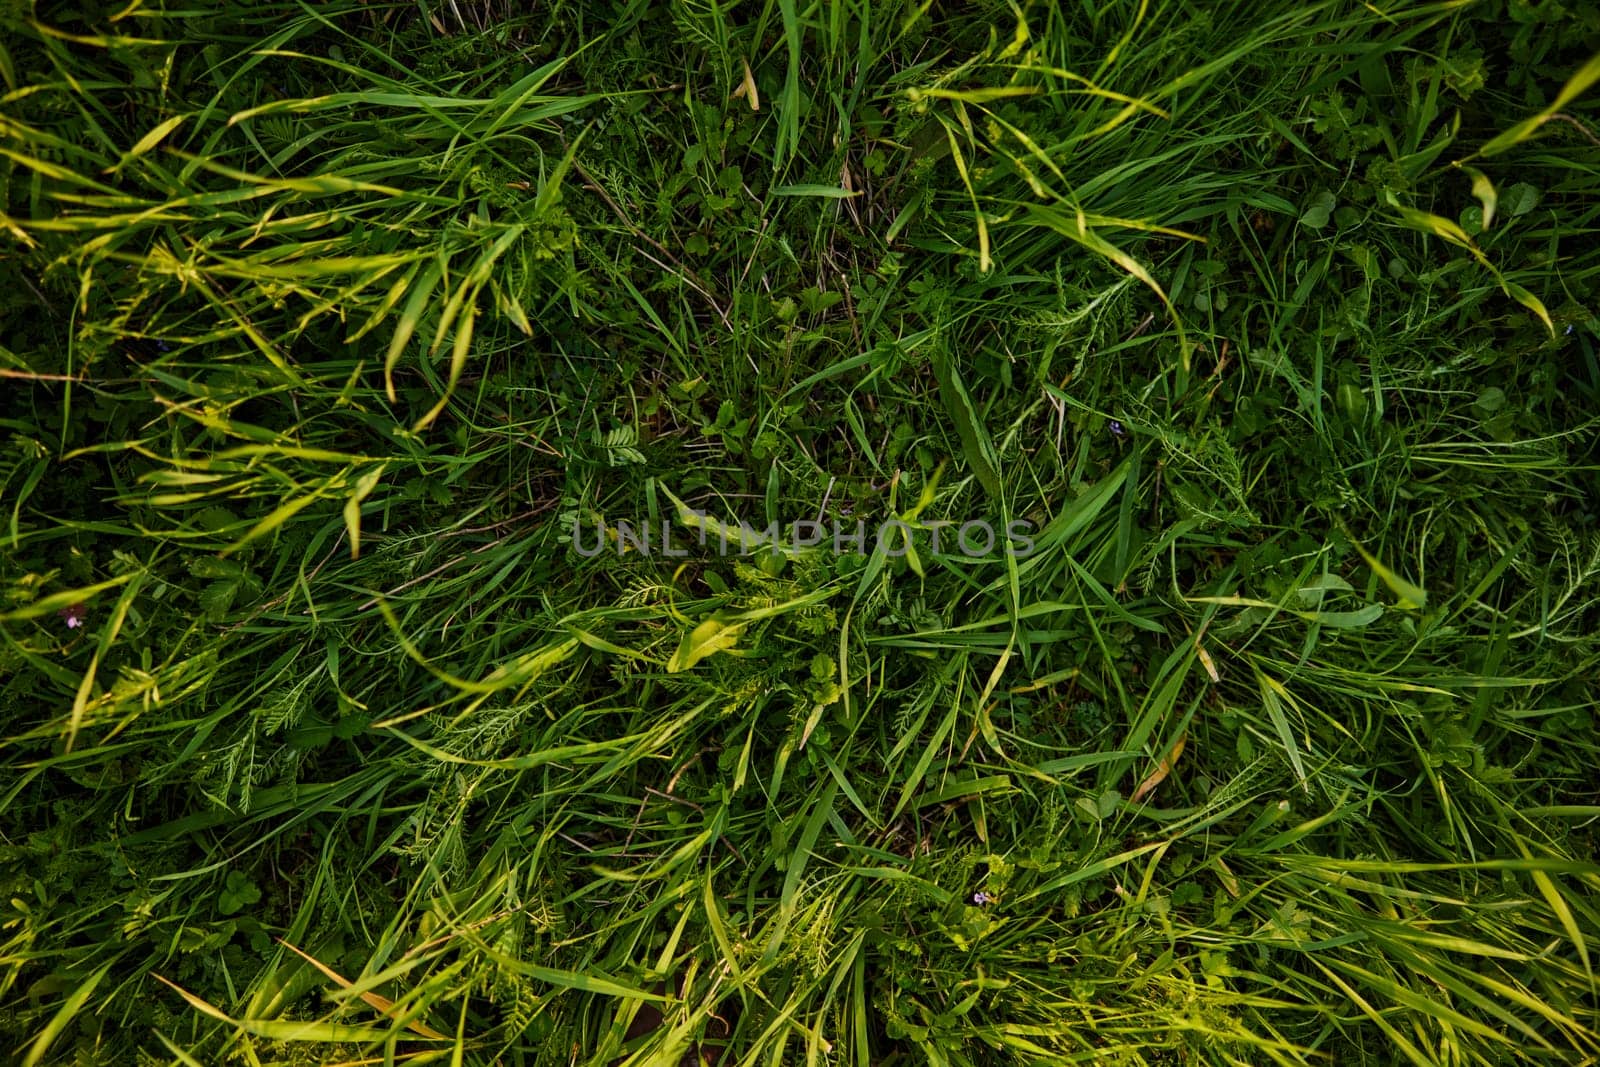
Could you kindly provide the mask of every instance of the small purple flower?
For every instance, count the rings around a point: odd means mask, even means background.
[[[77,629],[85,623],[86,611],[82,604],[76,604],[61,610],[58,614],[64,621],[68,629]]]
[[[1121,438],[1126,437],[1126,429],[1120,421],[1115,419],[1108,420],[1107,428],[1114,437]]]
[[[984,906],[995,902],[995,897],[984,891],[979,891],[973,894],[972,899],[973,904],[980,906]]]

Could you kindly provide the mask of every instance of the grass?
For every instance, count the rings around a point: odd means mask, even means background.
[[[1600,317],[1600,16],[1552,4],[810,3],[385,4],[66,5],[15,0],[0,8],[0,427],[0,1048],[16,1063],[883,1064],[1595,1063],[1600,1056],[1600,888],[1595,681],[1600,664]],[[712,551],[719,529],[894,520],[910,531],[850,550]],[[629,549],[621,530],[670,520],[711,531],[682,558]],[[960,551],[950,526],[1029,522],[1033,552]]]

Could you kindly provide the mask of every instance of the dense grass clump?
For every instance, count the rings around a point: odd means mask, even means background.
[[[1600,9],[1586,3],[973,3],[768,0],[764,3],[8,3],[0,25],[0,1059],[28,1064],[1412,1064],[1590,1063],[1600,1056],[1600,358]]]

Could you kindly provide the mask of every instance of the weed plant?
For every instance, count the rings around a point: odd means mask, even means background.
[[[1599,1058],[1600,360],[1600,9],[1590,0],[1313,3],[594,0],[583,3],[4,0],[0,36],[0,1059],[32,1064],[1575,1064]],[[615,536],[622,522],[700,531],[893,520],[905,531],[855,550],[639,551]],[[1032,523],[1031,554],[953,552],[948,525]],[[574,551],[573,527],[612,532],[598,555]]]

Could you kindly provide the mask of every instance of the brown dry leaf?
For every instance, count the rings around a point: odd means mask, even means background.
[[[1237,878],[1220,857],[1213,861],[1217,869],[1218,877],[1223,887],[1230,897],[1236,900],[1240,897],[1240,886]]]
[[[741,84],[729,96],[730,100],[744,98],[748,100],[752,111],[759,111],[760,107],[759,93],[754,81],[753,74],[747,60],[741,58],[743,69],[743,78]]]
[[[1138,787],[1129,802],[1137,805],[1168,777],[1185,747],[1186,734],[1180,734],[1169,753],[1163,758],[1152,772]]]

